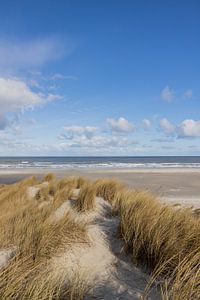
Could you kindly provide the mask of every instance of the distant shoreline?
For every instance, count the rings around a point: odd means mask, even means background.
[[[105,157],[96,157],[92,156],[82,157],[47,157],[0,157],[0,171],[7,172],[15,172],[12,170],[16,170],[20,172],[37,172],[52,172],[69,171],[73,170],[83,172],[93,171],[104,172],[115,172],[119,170],[122,172],[182,172],[190,171],[195,172],[200,172],[200,157],[194,156],[168,156],[134,157],[126,156],[120,157],[115,156]]]

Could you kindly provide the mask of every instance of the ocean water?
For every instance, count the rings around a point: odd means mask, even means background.
[[[31,168],[40,169],[82,169],[86,168],[103,169],[117,168],[126,169],[159,168],[200,168],[200,156],[169,156],[149,157],[144,157],[0,157],[0,169],[33,169]]]

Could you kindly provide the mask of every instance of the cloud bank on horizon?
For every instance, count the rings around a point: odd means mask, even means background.
[[[200,97],[199,78],[200,62],[199,58],[200,46],[199,36],[200,22],[198,14],[200,7],[199,1],[193,0],[188,3],[178,0],[172,8],[167,0],[161,4],[154,0],[145,4],[139,1],[128,2],[125,6],[123,1],[102,1],[95,4],[88,0],[83,3],[79,0],[75,3],[63,1],[56,2],[48,1],[43,2],[35,1],[28,2],[21,0],[19,9],[17,3],[3,2],[0,15],[0,155],[200,155]]]

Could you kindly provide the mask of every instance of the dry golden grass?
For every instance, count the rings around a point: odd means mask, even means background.
[[[62,205],[62,203],[68,200],[72,199],[73,195],[73,189],[70,187],[66,187],[66,188],[59,190],[58,189],[54,197],[53,202],[54,207],[57,208],[61,205]]]
[[[152,195],[146,192],[137,191],[120,188],[116,193],[112,191],[112,195],[115,194],[114,200],[111,200],[114,214],[118,214],[121,219],[120,231],[126,245],[126,249],[132,252],[134,262],[146,265],[153,273],[152,278],[152,282],[159,278],[165,278],[165,284],[161,286],[163,291],[162,298],[166,300],[169,299],[199,299],[200,293],[200,221],[194,217],[191,209],[179,208],[165,205],[160,202]],[[199,210],[193,212],[198,216]]]
[[[27,188],[31,186],[32,184],[36,183],[36,178],[32,177],[21,182],[11,185],[7,185],[2,188],[0,194],[0,210],[1,214],[0,221],[0,233],[5,231],[6,230],[5,225],[11,217],[13,217],[19,213],[23,207],[28,207],[29,203],[27,195]],[[0,235],[0,246],[1,244],[1,233]]]
[[[200,299],[200,248],[198,248],[192,252],[185,257],[176,268],[169,279],[166,280],[166,290],[164,294],[165,299],[174,299],[178,300],[185,299]]]
[[[77,184],[76,188],[79,189],[81,188],[86,184],[90,182],[89,179],[88,179],[84,177],[80,176],[78,177],[77,178]]]
[[[113,200],[114,201],[116,193],[121,189],[124,188],[124,184],[115,180],[108,179],[106,178],[101,178],[103,179],[98,179],[94,184],[96,188],[97,197],[98,196],[99,196],[103,198],[108,201],[108,202],[112,204]]]
[[[94,210],[96,205],[96,188],[93,184],[89,183],[85,183],[81,189],[80,193],[79,193],[77,201],[77,205],[76,206],[78,211],[83,212]]]
[[[78,178],[74,176],[69,176],[71,177],[64,178],[59,181],[58,181],[57,185],[57,189],[59,190],[63,190],[62,189],[67,187],[70,188],[77,188],[78,182]]]
[[[177,265],[186,255],[200,246],[200,223],[192,215],[190,210],[181,208],[177,210],[172,207],[168,206],[162,204],[151,195],[145,192],[133,192],[128,194],[128,198],[123,201],[120,209],[121,223],[121,231],[126,244],[131,249],[132,249],[134,260],[145,262],[149,267],[154,268],[170,260],[163,270],[164,273],[173,271]]]
[[[97,195],[101,196],[112,204],[112,210],[114,215],[118,214],[121,220],[120,231],[126,245],[126,249],[132,252],[134,262],[146,265],[153,273],[152,278],[166,278],[165,285],[161,287],[163,291],[162,298],[166,300],[169,299],[199,299],[200,291],[200,271],[199,267],[200,255],[200,223],[197,219],[199,215],[199,208],[192,213],[192,209],[186,209],[179,207],[167,206],[158,201],[154,196],[147,192],[130,190],[119,183],[112,180],[101,179],[96,181]]]
[[[45,177],[44,175],[43,181],[51,182],[51,181],[55,180],[55,175],[52,173],[48,173]]]
[[[192,214],[193,212],[194,217],[199,218],[200,218],[200,208],[193,210],[193,211]]]
[[[102,197],[111,204],[113,214],[120,217],[120,233],[124,241],[127,250],[132,253],[133,261],[139,264],[144,264],[152,273],[152,278],[148,287],[156,280],[161,280],[162,299],[167,300],[200,299],[200,230],[199,209],[193,211],[175,206],[168,206],[163,204],[152,195],[146,192],[129,189],[119,182],[105,178],[97,180],[93,184],[83,177],[73,177],[65,178],[57,182],[53,174],[49,174],[42,180],[49,183],[38,183],[36,178],[32,177],[12,185],[4,185],[0,187],[0,250],[15,247],[16,251],[15,255],[4,268],[0,270],[0,299],[25,299],[40,299],[44,300],[51,299],[82,299],[88,288],[80,272],[74,280],[65,272],[61,272],[51,266],[51,260],[76,244],[88,244],[87,226],[82,220],[74,219],[70,209],[66,211],[62,218],[53,221],[52,217],[57,209],[61,207],[63,203],[72,198],[74,189],[81,189],[76,202],[76,209],[81,212],[93,211],[96,206],[95,195]],[[38,187],[37,193],[33,199],[28,198],[27,189],[31,187]]]
[[[83,226],[79,226],[71,220],[69,216],[60,222],[52,224],[51,226],[39,221],[39,228],[35,228],[38,223],[31,219],[31,222],[23,224],[29,227],[28,231],[24,233],[24,227],[18,226],[18,236],[15,240],[15,244],[18,240],[24,246],[19,248],[17,255],[4,270],[3,272],[0,272],[0,299],[61,299],[65,296],[70,296],[64,299],[80,299],[72,297],[76,289],[80,294],[82,287],[77,286],[75,287],[67,272],[59,273],[56,269],[51,267],[51,258],[57,255],[62,255],[63,250],[67,251],[74,243],[86,243],[87,241],[85,234],[85,230]],[[22,229],[24,237],[27,241],[21,239],[21,237],[19,228]]]
[[[76,243],[80,244],[87,243],[86,227],[84,223],[79,223],[71,218],[70,213],[66,213],[64,218],[52,223],[51,217],[55,209],[55,202],[59,200],[57,199],[38,211],[38,201],[23,201],[17,197],[24,193],[24,185],[21,184],[21,190],[19,190],[19,184],[12,186],[8,187],[7,193],[3,195],[2,199],[7,196],[11,206],[4,218],[1,218],[0,243],[0,249],[8,249],[15,246],[16,250],[16,255],[3,270],[0,270],[0,299],[60,299],[63,297],[68,297],[65,299],[80,299],[76,296],[81,294],[84,288],[80,285],[75,287],[70,278],[67,278],[67,274],[60,274],[50,267],[51,258],[69,249]],[[46,197],[49,193],[48,187],[44,187],[42,191],[43,200],[46,201]],[[20,209],[15,210],[16,204]],[[55,198],[60,196],[55,194]],[[65,191],[57,191],[60,193]]]
[[[30,177],[29,177],[19,182],[18,184],[20,187],[25,186],[27,186],[25,187],[37,184],[37,178],[34,176]]]

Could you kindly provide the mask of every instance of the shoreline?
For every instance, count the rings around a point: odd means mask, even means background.
[[[92,173],[120,173],[164,173],[200,173],[200,168],[190,167],[173,167],[145,168],[118,168],[114,167],[110,168],[97,168],[93,167],[89,168],[88,167],[84,168],[57,168],[59,167],[51,168],[37,168],[32,167],[28,168],[1,168],[0,171],[0,175],[9,174],[32,174],[39,173],[37,174],[50,173],[61,173],[68,172],[66,173],[73,172],[78,172],[83,173],[81,172]]]

